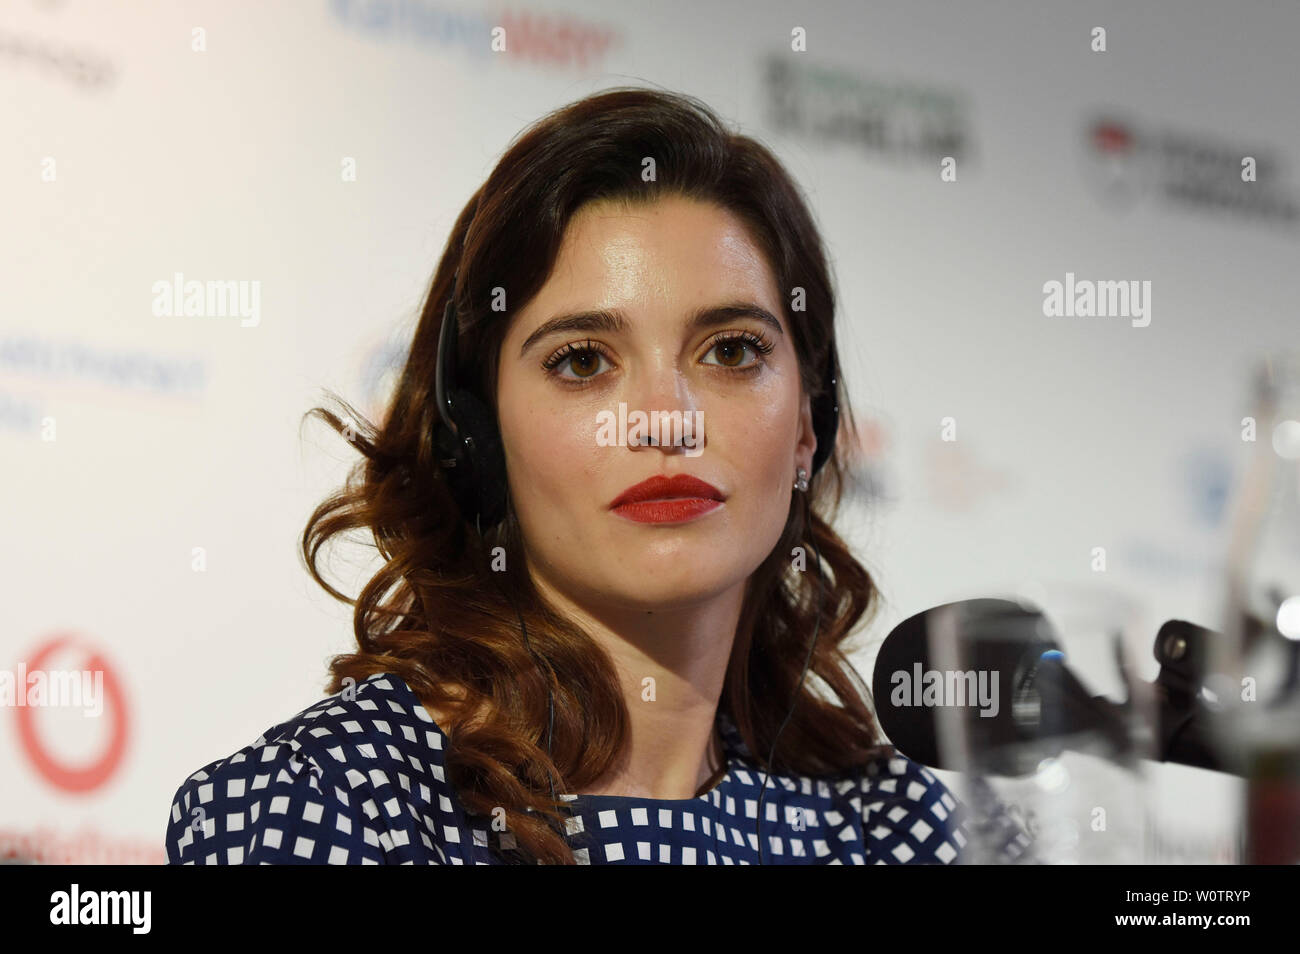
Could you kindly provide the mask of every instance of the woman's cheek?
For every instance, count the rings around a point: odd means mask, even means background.
[[[609,459],[600,456],[613,452],[618,448],[598,448],[595,441],[595,424],[572,412],[550,416],[520,437],[527,453],[522,465],[534,489],[546,488],[554,503],[579,493],[592,494],[600,485],[598,480],[599,464]]]

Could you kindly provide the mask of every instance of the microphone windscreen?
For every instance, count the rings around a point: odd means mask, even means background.
[[[877,656],[872,683],[874,699],[883,732],[907,757],[938,769],[964,769],[963,752],[978,752],[986,767],[998,774],[1023,775],[1028,752],[1015,744],[1045,737],[1043,704],[1036,683],[1043,654],[1059,653],[1052,627],[1042,613],[1025,603],[988,598],[953,602],[918,613],[900,623],[884,641]],[[1055,730],[1060,714],[1054,710],[1046,714],[1048,725]],[[1041,750],[1032,756],[1036,761],[1044,757]]]

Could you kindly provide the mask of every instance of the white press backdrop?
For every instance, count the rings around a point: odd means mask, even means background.
[[[867,454],[862,487],[839,520],[886,598],[870,638],[924,607],[1014,584],[1081,582],[1131,600],[1148,628],[1133,644],[1146,662],[1158,622],[1175,615],[1216,626],[1226,506],[1251,447],[1239,439],[1251,361],[1299,338],[1291,283],[1300,247],[1298,8],[1278,4],[800,3],[485,3],[463,0],[297,0],[283,3],[14,0],[0,9],[0,198],[5,304],[0,322],[0,485],[4,519],[0,669],[14,671],[48,649],[47,665],[81,666],[97,654],[116,681],[115,718],[88,719],[73,710],[0,711],[0,852],[44,860],[159,860],[171,795],[187,775],[320,698],[326,658],[351,646],[349,611],[316,588],[295,552],[306,517],[353,462],[342,442],[300,416],[329,388],[375,411],[456,213],[516,133],[552,108],[609,85],[648,83],[694,94],[775,149],[807,192],[833,258],[840,295],[839,350]],[[1229,860],[1235,786],[1213,773],[1160,766],[1151,772],[1167,860]],[[1151,323],[1043,316],[1043,284],[1078,278],[1151,281]],[[153,287],[175,277],[260,283],[258,320],[155,314]],[[360,548],[334,562],[354,587],[369,566]],[[1243,187],[1233,157],[1256,156],[1260,181]],[[491,27],[506,27],[507,51],[491,52]],[[956,157],[957,181],[940,180],[941,157]],[[1092,28],[1106,28],[1106,52],[1093,51]],[[941,421],[951,417],[959,439],[941,441]],[[1106,570],[1093,570],[1093,547],[1106,547]],[[873,653],[855,657],[868,677]]]

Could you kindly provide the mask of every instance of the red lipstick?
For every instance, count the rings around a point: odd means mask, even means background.
[[[715,487],[700,479],[683,474],[670,477],[657,475],[628,488],[610,504],[610,509],[625,518],[644,523],[670,523],[686,521],[705,514],[721,506],[726,496]]]

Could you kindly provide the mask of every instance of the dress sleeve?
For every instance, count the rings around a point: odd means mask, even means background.
[[[863,815],[867,864],[951,864],[960,860],[969,838],[962,820],[959,803],[936,776],[920,764],[897,753],[869,764],[863,777]]]
[[[326,772],[321,762],[292,740],[253,745],[197,771],[179,787],[174,797],[166,835],[168,864],[382,864],[386,860],[377,833],[367,823],[359,801],[363,791],[353,791],[345,779]]]
[[[869,765],[864,780],[864,827],[868,864],[938,864],[969,863],[975,860],[967,844],[975,834],[992,847],[994,864],[1019,864],[1034,861],[1032,838],[1025,827],[985,784],[980,794],[985,814],[975,816],[928,768],[895,752],[892,756]]]

